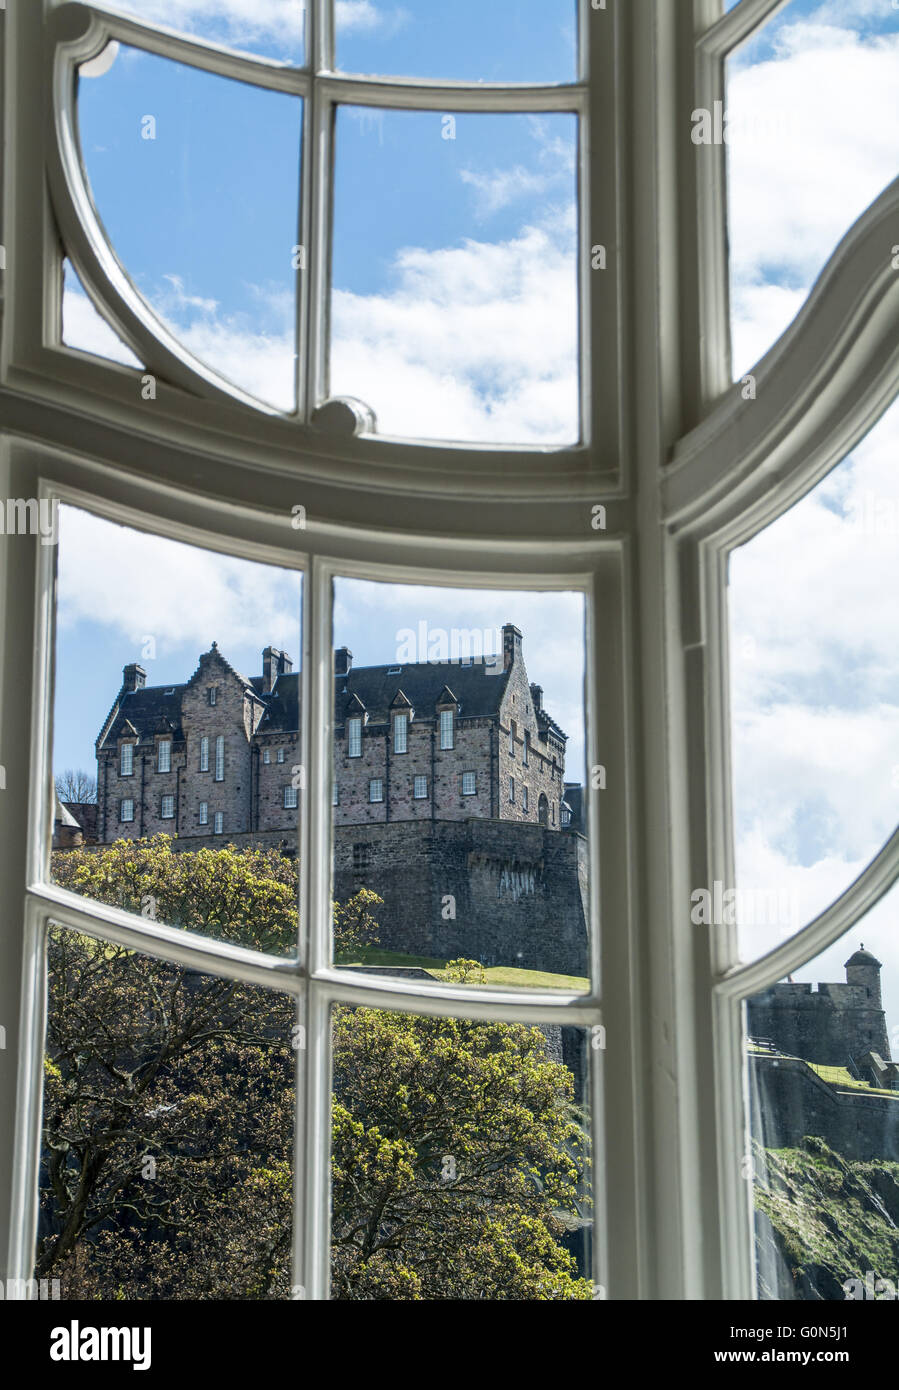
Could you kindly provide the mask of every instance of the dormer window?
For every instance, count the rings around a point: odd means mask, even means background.
[[[347,721],[348,757],[361,757],[362,751],[362,721],[361,716],[354,716]]]
[[[171,739],[164,739],[159,741],[157,748],[157,771],[160,773],[167,773],[171,771],[171,756],[172,746]]]
[[[404,714],[394,714],[393,719],[393,754],[405,754],[408,750],[408,717]]]
[[[441,750],[448,750],[454,748],[454,712],[450,709],[440,710],[440,746]]]
[[[121,744],[120,757],[120,776],[124,777],[133,775],[133,757],[134,745],[130,743]]]

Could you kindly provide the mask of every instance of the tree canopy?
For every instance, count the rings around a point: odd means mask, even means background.
[[[290,1298],[290,1248],[296,1051],[303,1040],[291,996],[186,969],[60,928],[51,932],[40,1230],[36,1273],[61,1278],[66,1298]],[[574,1212],[584,1207],[585,1131],[569,1069],[548,1056],[546,1035],[538,1028],[340,1006],[332,1020],[334,1091],[332,1122],[332,1277],[334,1297],[345,1299],[590,1298],[591,1292],[563,1241]],[[269,851],[222,848],[176,853],[164,837],[54,855],[54,877],[65,887],[177,925],[268,950],[290,950],[296,935],[296,865]],[[366,890],[335,906],[335,940],[351,951],[377,940],[378,896]],[[457,979],[481,970],[477,962],[457,962]]]

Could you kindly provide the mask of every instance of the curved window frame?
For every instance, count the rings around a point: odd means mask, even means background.
[[[334,1001],[471,1017],[600,1028],[608,1044],[589,1071],[597,1165],[594,1282],[608,1298],[741,1298],[754,1296],[748,1187],[740,1173],[745,1146],[741,1000],[839,936],[899,877],[899,833],[844,896],[788,944],[742,969],[732,939],[698,939],[688,909],[694,885],[734,879],[730,801],[726,581],[728,553],[806,493],[871,428],[899,387],[899,278],[885,253],[899,214],[899,181],[847,232],[795,322],[757,367],[757,399],[749,405],[729,379],[723,151],[689,141],[691,111],[723,96],[724,55],[781,1],[744,0],[723,17],[721,0],[609,0],[604,10],[581,0],[581,254],[598,242],[610,251],[606,270],[582,269],[585,443],[567,450],[435,446],[334,433],[307,420],[281,419],[197,379],[192,362],[154,342],[116,301],[115,325],[161,380],[156,401],[141,401],[138,374],[60,344],[61,258],[68,253],[94,302],[107,311],[115,275],[91,245],[71,185],[71,61],[98,53],[107,34],[157,43],[142,25],[80,6],[24,5],[2,11],[5,143],[0,465],[9,496],[54,498],[128,525],[230,554],[303,570],[302,763],[308,770],[299,835],[301,932],[295,961],[211,941],[77,897],[49,883],[55,551],[30,537],[8,538],[3,554],[4,708],[5,791],[0,799],[0,882],[6,903],[24,902],[24,931],[11,910],[0,934],[0,1018],[10,1039],[0,1069],[0,1249],[9,1278],[28,1279],[36,1227],[47,928],[53,922],[188,966],[293,993],[308,1045],[297,1054],[298,1107],[293,1278],[306,1298],[328,1296],[329,1011]],[[583,590],[587,596],[586,649],[592,991],[586,996],[481,990],[349,977],[330,966],[330,891],[332,663],[331,594],[335,575],[434,584]],[[365,80],[365,99],[383,105],[503,104],[508,89]],[[197,41],[161,36],[158,51],[241,77],[267,66]],[[331,73],[312,82],[305,140],[328,145],[324,111],[353,80]],[[323,268],[313,262],[306,314],[307,334],[322,334]],[[305,218],[321,219],[326,189],[307,148]],[[328,53],[327,0],[316,0],[309,52]],[[309,521],[299,536],[291,525],[298,502]]]

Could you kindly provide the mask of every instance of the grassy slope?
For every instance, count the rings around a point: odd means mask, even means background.
[[[589,981],[585,978],[498,966],[485,969],[487,985],[526,989],[559,990],[569,992],[588,992]],[[448,959],[421,957],[386,951],[376,948],[366,948],[354,959],[340,958],[338,962],[341,966],[360,965],[408,967],[418,967],[428,971],[437,979],[444,979]]]

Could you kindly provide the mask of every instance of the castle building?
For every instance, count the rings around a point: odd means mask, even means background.
[[[561,830],[570,826],[573,788],[564,782],[566,735],[544,708],[542,687],[529,683],[519,629],[508,623],[502,630],[503,651],[495,656],[354,668],[347,648],[335,652],[333,808],[336,827],[482,819]],[[296,824],[301,775],[299,747],[300,709],[299,678],[287,653],[268,646],[262,654],[263,674],[249,679],[236,670],[213,643],[186,684],[147,687],[145,670],[136,664],[125,665],[122,684],[97,738],[98,781],[97,840],[102,843],[165,832],[186,839],[292,831]]]
[[[846,983],[820,983],[815,989],[810,983],[782,982],[747,1000],[747,1018],[750,1037],[771,1045],[777,1052],[821,1065],[842,1067],[877,1086],[892,1085],[897,1069],[890,1056],[890,1046],[881,994],[881,962],[862,946],[845,963]]]

